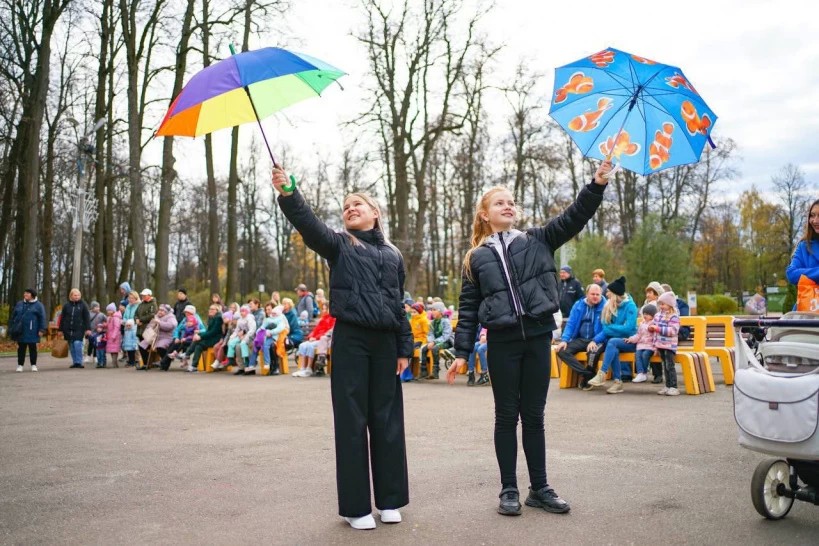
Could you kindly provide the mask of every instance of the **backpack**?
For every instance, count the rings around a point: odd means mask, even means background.
[[[319,316],[320,311],[315,297],[311,293],[311,299],[313,304],[313,308],[312,317],[315,318]]]

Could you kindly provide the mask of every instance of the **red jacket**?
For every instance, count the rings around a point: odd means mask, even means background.
[[[321,317],[321,318],[308,336],[307,340],[319,340],[324,334],[333,329],[336,319],[327,313]]]

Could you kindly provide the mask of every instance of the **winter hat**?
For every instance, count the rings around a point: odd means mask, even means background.
[[[247,311],[249,314],[250,310],[250,306],[246,304],[245,304],[240,307],[240,312],[243,311]]]
[[[414,300],[413,300],[410,298],[406,298],[403,303],[406,305],[411,306],[411,308],[414,304]]]
[[[222,314],[223,322],[228,322],[232,320],[233,318],[233,314],[230,310],[226,311]]]
[[[179,293],[182,293],[186,295],[187,297],[187,292],[185,288],[180,288],[176,291]]]
[[[186,305],[184,309],[184,313],[189,313],[194,314],[196,313],[196,309],[195,306],[191,305]]]
[[[432,310],[437,311],[441,313],[445,313],[447,311],[446,307],[443,303],[439,302],[435,302],[430,308]]]
[[[308,313],[306,310],[302,310],[300,314],[300,319],[304,320],[308,319]]]
[[[139,294],[142,296],[152,296],[152,292],[150,289],[146,288]]]
[[[113,313],[117,311],[117,306],[113,303],[109,303],[106,307],[106,312],[110,312]]]
[[[625,295],[626,291],[626,279],[623,275],[612,282],[608,284],[607,289],[613,293],[619,296]]]
[[[573,271],[571,267],[567,265],[560,267],[561,272],[562,271],[564,271],[570,274],[570,275],[573,274]]]
[[[646,288],[646,290],[651,289],[659,296],[665,292],[660,283],[656,281],[653,281],[649,283],[649,284]]]
[[[92,301],[90,305],[90,309],[99,309],[100,307],[100,303],[96,301]]]
[[[167,313],[172,313],[173,311],[172,307],[170,305],[166,304],[161,304],[159,307],[159,309],[164,311]]]
[[[283,312],[283,307],[282,305],[278,305],[274,307],[273,306],[272,313],[276,316],[281,316]]]
[[[654,316],[656,315],[658,311],[657,307],[653,304],[648,303],[644,306],[642,310],[642,314],[645,314],[653,317]]]
[[[676,309],[676,295],[672,292],[665,292],[659,296],[658,301],[671,307]]]
[[[418,313],[421,314],[424,312],[425,308],[423,304],[421,303],[415,303],[410,306]]]

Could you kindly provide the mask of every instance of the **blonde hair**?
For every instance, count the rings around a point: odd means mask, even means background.
[[[463,261],[463,273],[470,282],[474,282],[474,278],[471,269],[471,258],[475,249],[483,245],[487,238],[494,233],[492,228],[488,221],[481,218],[481,213],[487,212],[489,205],[492,196],[502,191],[508,192],[510,190],[503,186],[494,186],[485,192],[477,202],[473,222],[472,234],[470,239],[471,247],[467,252]]]
[[[616,317],[618,309],[620,304],[628,298],[625,294],[621,296],[609,291],[612,296],[607,301],[601,313],[601,321],[607,324],[611,324],[613,318]]]
[[[281,300],[281,304],[283,305],[287,304],[291,306],[292,308],[294,305],[293,299],[286,297]]]
[[[69,293],[69,300],[75,293],[80,296],[80,298],[82,297],[81,294],[80,290],[76,288],[72,288]]]
[[[373,197],[366,193],[358,192],[354,192],[345,197],[344,202],[354,197],[357,197],[364,201],[376,214],[374,225],[374,229],[378,229],[384,237],[385,244],[397,250],[397,249],[387,238],[382,222],[383,214],[380,207]],[[347,230],[345,225],[344,232],[354,246],[361,246],[361,241]]]

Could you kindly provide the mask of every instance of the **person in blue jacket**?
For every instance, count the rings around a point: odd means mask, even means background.
[[[567,323],[562,333],[560,342],[556,347],[556,355],[571,368],[580,375],[579,385],[582,389],[595,374],[594,367],[582,364],[576,357],[577,353],[585,351],[589,354],[589,346],[594,342],[594,338],[603,333],[603,326],[601,320],[601,315],[607,300],[602,295],[602,291],[599,285],[592,283],[586,289],[584,298],[577,301],[573,306]]]
[[[621,352],[634,352],[636,345],[625,343],[625,339],[637,333],[637,318],[638,312],[636,304],[626,292],[626,278],[622,276],[608,285],[608,301],[602,312],[601,320],[603,325],[603,331],[595,337],[594,342],[595,346],[588,348],[599,355],[600,345],[605,343],[604,362],[596,376],[587,382],[586,390],[605,384],[607,371],[611,368],[615,384],[606,391],[613,394],[622,392],[622,373],[619,357]]]
[[[814,282],[819,283],[819,198],[810,205],[808,212],[808,217],[806,222],[805,233],[796,248],[790,263],[786,269],[786,277],[790,283],[797,285],[801,276],[804,275]]]
[[[17,372],[23,372],[26,351],[28,347],[31,368],[32,372],[37,372],[37,345],[47,330],[47,324],[44,306],[38,301],[36,290],[29,288],[24,291],[23,299],[15,305],[9,322],[10,326],[9,332],[13,340],[18,342],[18,361]]]

